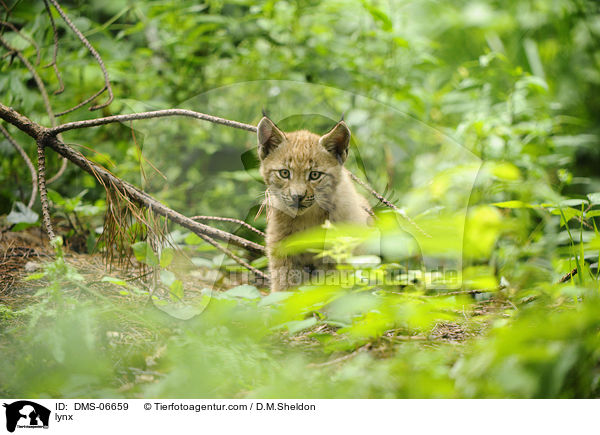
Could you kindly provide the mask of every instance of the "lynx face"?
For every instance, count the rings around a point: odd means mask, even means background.
[[[292,217],[303,215],[316,205],[328,211],[333,203],[332,198],[341,177],[342,166],[347,156],[350,133],[343,120],[329,132],[321,137],[306,130],[284,133],[267,117],[263,117],[258,126],[258,150],[261,161],[260,171],[267,185],[270,205]]]

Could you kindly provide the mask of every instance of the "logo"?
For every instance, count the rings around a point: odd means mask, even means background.
[[[16,428],[48,428],[50,415],[51,411],[43,406],[31,401],[21,400],[23,401],[17,401],[10,404],[2,404],[6,409],[6,427],[9,432],[14,432]]]

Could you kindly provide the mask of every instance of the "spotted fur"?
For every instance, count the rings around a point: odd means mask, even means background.
[[[349,175],[343,164],[347,157],[350,137],[350,132],[343,120],[322,137],[306,130],[284,133],[265,115],[258,125],[258,153],[261,160],[260,172],[267,186],[268,195],[267,230],[266,240],[271,276],[271,291],[283,290],[300,283],[294,276],[322,266],[322,262],[316,259],[310,254],[287,256],[279,254],[276,249],[278,242],[290,235],[322,224],[327,220],[334,222],[347,222],[366,226],[370,218],[370,207],[366,199],[357,193]]]

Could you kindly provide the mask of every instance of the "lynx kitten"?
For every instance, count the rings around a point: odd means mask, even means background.
[[[258,125],[258,154],[261,161],[260,172],[267,186],[267,203],[268,207],[266,243],[271,275],[271,291],[280,291],[299,284],[297,277],[320,266],[312,254],[285,256],[275,251],[277,243],[289,235],[323,224],[327,220],[334,222],[344,222],[366,225],[370,218],[370,207],[366,199],[356,192],[348,172],[343,166],[348,154],[350,131],[342,120],[326,134],[322,136],[303,130],[285,133],[278,128],[266,115]]]

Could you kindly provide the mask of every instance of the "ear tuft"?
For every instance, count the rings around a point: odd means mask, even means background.
[[[264,116],[259,123],[257,127],[258,151],[259,158],[262,160],[267,157],[269,153],[279,146],[285,139],[285,134],[266,116]]]
[[[348,149],[351,133],[345,122],[342,120],[326,134],[320,138],[319,143],[326,149],[336,157],[341,165],[346,160],[348,153]]]

